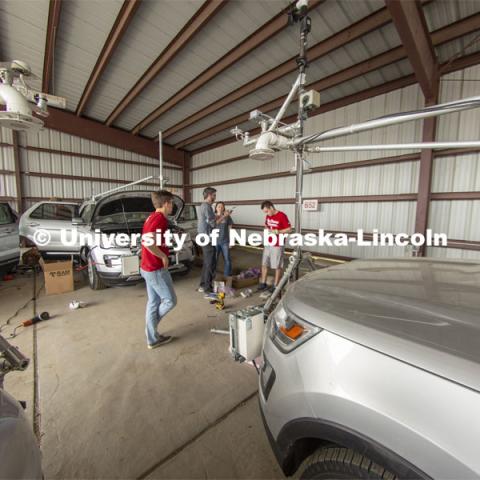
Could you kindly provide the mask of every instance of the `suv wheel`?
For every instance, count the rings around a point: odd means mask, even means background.
[[[87,267],[88,279],[90,288],[94,290],[99,290],[107,288],[103,281],[99,276],[93,261],[91,255],[88,255],[87,262]]]
[[[329,446],[320,448],[304,460],[297,472],[296,477],[302,479],[361,479],[392,480],[396,479],[396,476],[381,466],[375,463],[367,457],[358,453],[353,450],[341,447]]]

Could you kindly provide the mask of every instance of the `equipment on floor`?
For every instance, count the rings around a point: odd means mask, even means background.
[[[225,335],[230,335],[230,334],[229,330],[220,329],[216,328],[212,328],[211,330],[210,328],[210,333],[214,334]]]
[[[48,312],[43,312],[38,315],[36,315],[32,318],[21,322],[21,326],[25,327],[33,325],[39,322],[44,321],[50,319],[50,316]]]
[[[220,292],[215,294],[216,296],[215,298],[212,294],[212,299],[209,304],[215,305],[216,310],[223,310],[225,307],[225,301],[224,303],[225,298],[225,294],[224,292]]]
[[[236,361],[253,361],[260,356],[263,342],[263,337],[265,325],[264,320],[264,311],[263,306],[251,306],[229,314],[230,350],[233,357]]]
[[[74,300],[69,303],[69,309],[72,310],[76,310],[80,308],[84,308],[86,307],[86,303],[82,301]]]
[[[41,259],[41,255],[36,248],[30,248],[22,254],[22,263],[24,268],[32,271],[33,289],[31,301],[32,301],[33,317],[27,320],[25,320],[16,326],[10,336],[10,338],[14,338],[17,334],[17,330],[22,327],[30,326],[42,321],[48,320],[50,316],[48,312],[43,312],[37,315],[37,299],[40,291],[43,286],[37,291],[37,274],[39,270],[39,263]],[[8,320],[6,324],[10,324]]]
[[[62,109],[66,109],[66,99],[41,92],[36,91],[27,85],[24,78],[37,78],[32,72],[30,67],[26,62],[15,60],[11,62],[2,62],[0,65],[0,105],[6,105],[5,111],[0,111],[0,127],[23,131],[29,130],[34,131],[42,129],[44,122],[33,113],[41,117],[47,117],[49,113],[46,105],[51,105]]]
[[[2,377],[7,373],[14,370],[25,370],[28,366],[30,360],[21,353],[18,348],[12,345],[0,334],[0,388],[1,386]]]
[[[48,312],[43,312],[38,315],[33,315],[35,316],[30,319],[26,320],[23,321],[15,327],[10,337],[10,338],[14,338],[17,334],[17,330],[22,327],[26,327],[31,326],[38,323],[42,321],[45,321],[51,318]]]

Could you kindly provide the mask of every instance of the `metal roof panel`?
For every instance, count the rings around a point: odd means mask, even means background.
[[[132,103],[115,124],[123,129],[131,129],[157,107],[162,104],[224,55],[283,9],[287,4],[286,0],[275,2],[248,2],[249,9],[245,8],[245,2],[229,2],[195,37],[156,78]]]
[[[49,0],[38,0],[29,3],[27,9],[24,2],[16,1],[4,1],[0,3],[0,49],[3,56],[0,61],[19,60],[27,62],[30,66],[34,74],[38,76],[40,80],[29,80],[28,83],[32,86],[40,88],[43,71],[43,63],[46,38],[46,32],[49,4]]]
[[[122,5],[122,0],[89,0],[87,1],[71,1],[63,2],[57,36],[54,61],[54,72],[53,93],[67,98],[67,110],[75,110],[100,53],[119,12]]]
[[[120,44],[94,90],[94,94],[85,113],[88,116],[104,121],[133,86],[184,26],[195,11],[199,8],[201,3],[197,0],[188,1],[166,0],[162,1],[142,1]]]

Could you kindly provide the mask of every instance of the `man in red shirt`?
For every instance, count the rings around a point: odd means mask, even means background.
[[[262,259],[262,268],[261,281],[257,290],[265,290],[268,288],[266,282],[268,272],[268,268],[275,269],[275,275],[274,286],[270,288],[272,292],[281,279],[283,268],[283,262],[284,246],[280,244],[279,234],[286,233],[290,233],[292,229],[287,215],[283,212],[276,210],[271,201],[264,201],[260,207],[266,215],[265,221],[265,225],[268,230],[270,235],[275,237],[275,243],[271,246],[269,245],[264,247]]]
[[[141,266],[140,273],[145,280],[148,298],[146,310],[146,332],[148,348],[153,349],[172,341],[172,336],[159,335],[157,328],[160,321],[176,304],[176,297],[171,276],[168,270],[169,262],[169,249],[165,241],[165,233],[168,229],[168,217],[171,213],[173,208],[173,195],[165,190],[152,192],[152,201],[155,211],[145,221],[142,232]]]

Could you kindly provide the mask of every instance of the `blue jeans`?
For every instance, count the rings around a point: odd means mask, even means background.
[[[217,262],[221,252],[223,254],[224,262],[224,276],[226,277],[231,276],[232,272],[232,264],[230,254],[229,243],[228,242],[226,243],[217,244],[216,247],[216,254]]]
[[[160,321],[170,310],[174,308],[177,302],[176,295],[174,291],[172,279],[170,273],[167,269],[162,269],[149,272],[149,271],[140,270],[142,276],[145,280],[148,298],[146,309],[146,331],[147,341],[150,346],[159,340],[159,336],[157,328]]]

